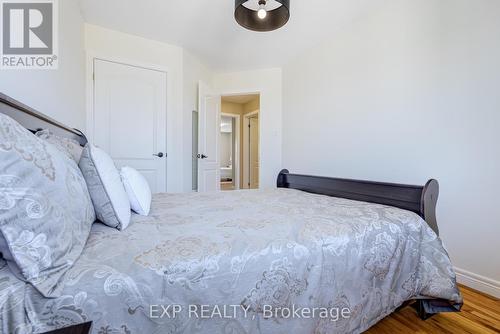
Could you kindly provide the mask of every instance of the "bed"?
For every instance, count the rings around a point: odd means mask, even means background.
[[[123,232],[95,222],[83,252],[64,278],[64,287],[59,298],[46,298],[30,285],[21,280],[0,259],[0,333],[41,333],[69,327],[82,333],[89,330],[95,333],[360,333],[405,304],[414,301],[416,310],[423,319],[440,312],[459,311],[462,303],[451,262],[439,238],[435,212],[438,193],[438,182],[432,179],[424,186],[412,186],[291,174],[285,169],[278,176],[276,189],[239,191],[218,193],[158,194],[153,198],[152,211],[148,217],[134,215],[130,227]],[[87,140],[80,132],[67,127],[6,96],[0,95],[0,112],[10,115],[31,130],[48,128],[78,139],[83,146]]]

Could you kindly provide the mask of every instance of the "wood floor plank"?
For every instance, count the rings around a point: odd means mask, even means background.
[[[392,314],[368,330],[366,333],[371,334],[399,333],[440,334],[458,334],[462,333],[479,334],[496,334],[500,333],[500,299],[492,297],[471,289],[464,286],[459,286],[464,298],[464,305],[461,312],[439,314],[425,321],[420,320],[412,307],[408,306]]]

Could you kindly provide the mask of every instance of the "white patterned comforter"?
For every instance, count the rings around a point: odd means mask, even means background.
[[[95,333],[360,333],[393,311],[406,300],[418,298],[439,300],[440,310],[459,308],[461,301],[450,260],[440,240],[421,218],[413,213],[396,208],[317,195],[286,189],[260,191],[241,191],[210,194],[162,194],[155,196],[150,217],[134,216],[131,226],[123,232],[95,223],[84,252],[64,279],[63,295],[55,299],[44,298],[31,286],[17,279],[0,259],[0,333],[37,333],[92,320]],[[349,309],[349,317],[334,320],[330,317],[286,317],[284,313],[269,318],[263,312],[270,307],[275,310],[297,307],[302,308]],[[208,319],[197,318],[186,311],[189,305],[205,306],[240,305],[241,310]],[[178,305],[183,310],[174,317],[151,317],[152,305]],[[245,316],[242,309],[249,310]]]

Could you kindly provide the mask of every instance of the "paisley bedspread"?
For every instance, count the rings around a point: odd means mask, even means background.
[[[0,259],[0,333],[40,333],[78,323],[93,321],[92,333],[360,333],[390,313],[407,300],[418,298],[439,300],[440,311],[458,309],[462,302],[449,258],[440,240],[421,218],[413,213],[392,207],[310,194],[291,189],[257,190],[202,194],[155,194],[150,217],[134,216],[130,227],[122,232],[98,223],[94,224],[84,252],[63,280],[64,288],[61,296],[53,299],[44,298],[30,285],[16,278]],[[338,310],[347,310],[341,317]]]

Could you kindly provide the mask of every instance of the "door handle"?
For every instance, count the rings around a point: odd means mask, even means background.
[[[154,154],[152,155],[160,158],[162,158],[164,155],[164,153],[160,152],[158,154]]]
[[[199,154],[196,156],[200,159],[205,159],[209,157],[203,154]]]

